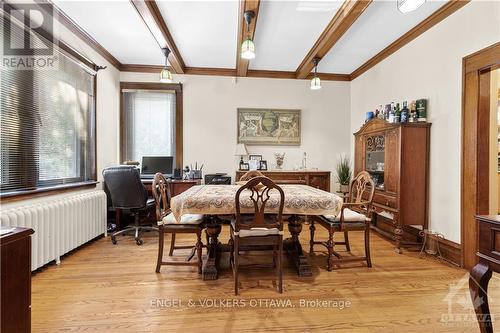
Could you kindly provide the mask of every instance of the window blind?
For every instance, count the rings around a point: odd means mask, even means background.
[[[123,125],[123,146],[124,160],[129,160],[141,162],[143,156],[173,156],[175,166],[175,121],[176,99],[175,92],[171,91],[136,90],[124,89],[122,91],[124,103]]]
[[[29,190],[58,185],[91,180],[95,177],[95,98],[94,94],[95,72],[88,68],[54,45],[54,53],[57,57],[57,67],[48,69],[15,69],[2,67],[0,82],[0,121],[1,125],[0,140],[0,167],[1,193]],[[26,28],[15,24],[10,24],[10,31],[5,31],[14,42],[23,40]],[[4,27],[3,21],[9,18],[2,17],[1,27]],[[37,37],[43,39],[42,35]]]

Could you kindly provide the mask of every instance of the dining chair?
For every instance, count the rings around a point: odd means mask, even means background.
[[[171,211],[168,193],[169,189],[167,181],[163,174],[157,172],[153,178],[152,189],[156,205],[156,210],[157,222],[159,230],[159,242],[157,263],[155,272],[159,273],[162,265],[178,265],[197,266],[199,275],[202,271],[202,251],[203,245],[201,241],[201,236],[204,225],[204,215],[192,214],[186,214],[182,216],[180,222],[176,221],[175,217]],[[164,243],[164,234],[171,234],[172,240],[171,249],[168,255],[172,255],[173,249],[174,235],[180,233],[189,233],[196,234],[197,240],[194,246],[176,246],[175,249],[184,248],[191,248],[192,250],[186,261],[163,261]],[[190,262],[193,257],[197,253],[197,262]]]
[[[230,240],[231,251],[230,260],[233,269],[235,296],[239,294],[239,259],[241,250],[273,251],[273,266],[277,269],[278,281],[278,289],[281,294],[283,290],[282,256],[283,252],[283,224],[282,215],[284,203],[284,191],[270,179],[266,177],[256,177],[251,179],[245,184],[240,187],[236,193],[235,200],[236,213],[235,218],[231,223]],[[275,213],[269,214],[265,212],[266,207],[278,208]],[[247,213],[253,211],[253,213]]]
[[[258,177],[264,177],[264,174],[261,172],[257,170],[252,170],[247,172],[240,177],[239,181],[247,181],[253,178]]]
[[[314,253],[314,245],[319,244],[325,246],[328,251],[327,266],[328,272],[332,270],[334,266],[343,262],[362,261],[366,261],[368,267],[372,266],[370,254],[370,243],[369,238],[370,224],[373,212],[372,203],[375,188],[375,184],[368,172],[362,171],[354,178],[349,187],[348,202],[344,203],[340,213],[336,215],[328,215],[312,217],[310,227],[310,253]],[[350,247],[348,235],[348,231],[364,231],[365,256],[343,256],[334,250],[334,245],[345,245],[348,252],[350,252]],[[327,241],[314,241],[315,227],[315,222],[327,229],[329,236]],[[344,242],[334,242],[333,237],[335,232],[344,232]]]

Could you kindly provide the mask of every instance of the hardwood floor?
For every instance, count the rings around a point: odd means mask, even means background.
[[[118,239],[118,245],[113,246],[110,240],[101,238],[86,245],[63,258],[59,267],[53,264],[34,274],[32,284],[32,332],[194,332],[198,331],[219,332],[241,331],[246,332],[272,331],[301,332],[325,331],[350,332],[479,332],[469,296],[466,271],[431,259],[418,259],[418,253],[395,254],[391,244],[371,233],[373,268],[369,269],[357,263],[348,268],[327,272],[323,248],[318,245],[316,254],[311,257],[313,278],[299,278],[285,259],[284,294],[279,294],[275,288],[275,275],[272,269],[244,269],[240,275],[241,283],[240,296],[234,297],[232,273],[227,267],[227,257],[222,258],[225,267],[218,281],[202,281],[194,267],[163,266],[160,274],[155,273],[157,239],[155,234],[146,235],[144,246],[137,246],[131,237]],[[489,287],[491,313],[500,315],[500,275],[494,275]],[[364,247],[361,233],[353,232],[350,236],[352,253],[360,253]],[[187,235],[178,235],[178,244],[194,244],[194,239]],[[449,314],[464,320],[445,324],[441,319]],[[303,248],[308,248],[308,232],[302,232]],[[326,238],[326,233],[318,227],[317,239]],[[252,261],[260,261],[266,257],[252,254]],[[227,242],[228,234],[225,226],[221,240]],[[189,251],[177,251],[182,260]],[[317,305],[316,300],[331,302]]]

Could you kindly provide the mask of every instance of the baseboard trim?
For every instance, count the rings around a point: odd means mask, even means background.
[[[441,255],[444,259],[453,264],[460,267],[462,266],[462,248],[460,244],[444,238],[440,238],[439,243]],[[429,234],[430,238],[436,239],[436,235],[430,235]]]

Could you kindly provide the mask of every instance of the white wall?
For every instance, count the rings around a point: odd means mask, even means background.
[[[430,165],[430,229],[443,233],[446,238],[460,243],[460,181],[462,58],[500,40],[500,2],[496,1],[485,2],[473,1],[405,46],[358,78],[351,82],[351,132],[357,131],[363,122],[366,111],[373,110],[380,104],[411,99],[427,98],[429,106],[428,119],[432,124],[431,131]],[[351,152],[353,142],[351,137]]]
[[[261,154],[268,163],[268,169],[274,166],[274,152],[286,152],[284,168],[289,169],[300,166],[303,152],[307,152],[308,166],[333,171],[339,153],[348,153],[350,136],[349,121],[350,102],[349,91],[349,82],[322,82],[322,90],[312,92],[309,88],[309,81],[253,78],[242,78],[203,76],[174,75],[174,82],[183,82],[184,165],[204,163],[204,173],[225,172],[233,177],[239,161],[234,155],[237,137],[236,118],[238,107],[302,109],[301,127],[302,143],[299,147],[270,146],[247,146],[249,153]],[[121,81],[146,82],[158,82],[158,74],[121,72]]]

